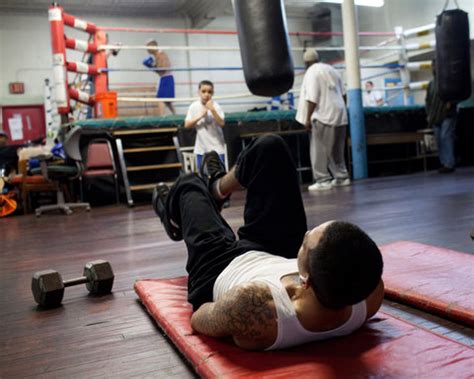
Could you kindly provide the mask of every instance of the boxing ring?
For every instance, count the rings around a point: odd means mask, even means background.
[[[160,28],[102,27],[70,15],[58,6],[50,6],[49,13],[53,59],[54,93],[59,113],[66,114],[71,110],[71,100],[93,107],[96,103],[95,95],[109,91],[109,76],[115,72],[147,72],[165,70],[160,68],[155,69],[136,67],[107,68],[107,52],[115,52],[126,50],[160,50],[164,52],[177,51],[185,53],[194,52],[240,51],[238,46],[168,46],[124,45],[119,42],[108,41],[106,33],[138,33],[204,35],[237,35],[237,31],[218,29],[214,30],[196,29]],[[431,69],[431,61],[409,62],[409,52],[435,48],[435,41],[408,43],[408,38],[430,35],[434,29],[434,24],[407,30],[397,27],[394,32],[359,32],[358,37],[391,37],[373,46],[360,46],[361,56],[368,52],[388,52],[387,56],[395,56],[399,63],[363,63],[359,66],[363,69],[377,69],[385,71],[366,77],[370,79],[399,72],[402,80],[400,85],[374,88],[385,91],[403,91],[408,95],[410,91],[425,90],[428,82],[410,82],[410,72]],[[139,104],[171,101],[175,103],[188,103],[197,99],[195,96],[159,99],[148,96],[124,96],[119,93],[118,99],[119,103],[128,103]],[[189,72],[243,71],[241,66],[203,67],[172,66],[165,69],[174,72]],[[89,93],[75,87],[74,83],[68,81],[68,72],[79,74],[76,78],[82,75],[92,77],[93,87]],[[342,32],[318,32],[302,31],[300,32],[289,32],[290,37],[309,37],[342,36]],[[67,49],[80,51],[90,55],[92,63],[67,60]],[[215,96],[215,100],[239,99],[252,97],[251,93],[249,91]],[[65,27],[70,27],[88,34],[88,40],[71,38],[65,35]],[[314,46],[319,52],[344,51],[344,46]],[[299,55],[312,46],[293,46],[290,51]],[[243,80],[215,81],[216,85],[242,84]],[[296,77],[301,77],[304,72],[304,66],[295,66]],[[343,63],[331,62],[343,72],[346,68]],[[297,94],[299,90],[299,82],[290,91]],[[176,85],[197,85],[193,82],[181,82]],[[269,99],[258,98],[260,102],[268,103]],[[286,106],[291,109],[295,104],[290,102]],[[96,108],[93,116],[98,117]],[[133,86],[141,83],[127,83]],[[111,82],[110,87],[115,86]]]
[[[173,45],[154,46],[122,44],[119,40],[115,40],[115,33],[137,33],[203,35],[237,36],[237,31],[220,29],[137,28],[123,26],[103,27],[70,15],[60,7],[54,5],[49,8],[49,19],[52,43],[54,87],[52,91],[63,124],[74,121],[74,125],[81,125],[87,133],[95,134],[100,130],[108,135],[115,145],[116,160],[120,165],[128,204],[133,205],[132,193],[149,190],[158,181],[173,182],[182,167],[171,137],[179,131],[184,119],[182,116],[156,116],[156,103],[171,102],[179,109],[198,99],[193,94],[198,81],[196,75],[204,80],[206,74],[232,74],[232,78],[214,81],[216,87],[233,88],[244,85],[245,81],[236,79],[245,69],[241,66],[197,66],[191,64],[166,68],[179,78],[175,84],[182,94],[188,86],[190,95],[173,98],[156,98],[153,92],[154,86],[147,83],[113,83],[113,75],[122,72],[158,72],[164,68],[124,67],[117,64],[117,57],[113,68],[108,68],[108,59],[111,53],[116,56],[119,51],[158,50],[188,55],[194,52],[204,52],[215,53],[240,51],[237,44],[221,46]],[[392,32],[358,32],[359,38],[381,38],[382,41],[373,46],[363,45],[359,46],[362,62],[359,67],[367,73],[363,80],[393,76],[399,77],[399,83],[373,88],[387,93],[387,99],[403,96],[402,107],[365,110],[365,114],[420,111],[420,106],[409,106],[411,94],[426,89],[428,82],[410,82],[410,72],[432,69],[430,61],[410,62],[410,56],[415,52],[432,50],[436,43],[430,38],[436,25],[431,24],[407,30],[398,27]],[[242,144],[241,135],[247,136],[267,132],[287,133],[293,135],[297,145],[295,156],[299,169],[308,168],[307,157],[301,155],[308,143],[301,126],[293,120],[295,104],[299,97],[299,89],[305,67],[294,65],[295,82],[288,93],[275,97],[255,96],[246,89],[222,94],[218,90],[214,97],[225,109],[235,107],[267,111],[248,115],[244,112],[226,112],[226,126],[224,130],[231,165]],[[118,118],[104,118],[103,107],[99,97],[116,92]],[[296,32],[289,32],[290,38],[342,36],[341,32]],[[69,38],[65,32],[66,26],[88,34],[86,39]],[[344,51],[344,46],[313,46],[321,53]],[[83,52],[83,60],[69,60],[67,54],[68,49]],[[363,126],[362,131],[356,130],[351,139],[357,141],[376,131],[366,131]],[[293,55],[300,56],[310,45],[299,46],[296,42],[290,49]],[[344,62],[332,61],[333,65],[344,74],[348,68]],[[151,162],[148,158],[154,150],[161,153],[156,162]],[[354,178],[360,177],[356,167],[361,165],[354,156]],[[428,38],[427,40],[412,42],[411,38]],[[75,115],[76,121],[68,119],[71,112]],[[74,80],[69,80],[68,73],[75,74]],[[348,116],[353,117],[355,113],[350,111]],[[157,146],[150,146],[152,139]],[[367,54],[376,55],[364,58]],[[356,134],[363,131],[363,136]]]
[[[76,125],[81,125],[86,133],[94,135],[99,131],[108,134],[115,146],[116,159],[120,166],[128,204],[133,205],[133,194],[150,189],[159,181],[173,182],[182,167],[172,138],[180,129],[184,120],[183,116],[159,116],[155,114],[154,105],[160,102],[173,102],[179,109],[198,99],[193,94],[199,80],[178,80],[175,86],[188,87],[190,96],[182,96],[174,98],[157,98],[150,93],[155,87],[145,83],[114,84],[112,75],[121,72],[148,72],[164,70],[160,68],[124,67],[108,68],[108,58],[111,53],[116,56],[119,51],[160,50],[164,52],[179,52],[188,55],[192,52],[226,52],[239,51],[239,46],[169,46],[125,45],[119,42],[119,33],[136,33],[237,36],[237,32],[233,30],[219,30],[162,28],[102,27],[69,14],[60,7],[54,5],[49,8],[49,19],[52,41],[54,86],[52,92],[64,125],[71,121]],[[230,106],[254,107],[268,112],[226,112],[226,126],[224,130],[231,165],[242,146],[242,137],[271,131],[295,136],[298,147],[295,156],[300,169],[308,168],[308,157],[304,154],[308,141],[301,128],[294,120],[294,106],[299,94],[299,88],[305,67],[295,65],[295,83],[288,93],[274,97],[254,96],[248,90],[213,96],[223,107]],[[365,59],[360,66],[364,70],[376,72],[361,80],[396,74],[400,77],[400,84],[375,88],[390,94],[403,94],[403,102],[406,106],[413,91],[425,90],[428,82],[410,82],[410,72],[431,69],[431,62],[409,62],[410,53],[417,51],[427,51],[435,47],[434,41],[408,43],[411,37],[430,36],[434,29],[434,24],[424,26],[408,30],[397,28],[392,32],[359,32],[358,37],[379,37],[385,39],[374,46],[360,45],[361,59],[367,54],[385,52],[384,58],[398,61],[384,63],[378,58]],[[177,75],[199,74],[203,79],[210,73],[222,72],[241,76],[242,66],[213,66],[172,66],[166,69]],[[110,92],[110,88],[117,89],[117,118],[104,118],[99,97]],[[304,32],[288,32],[291,38],[331,36],[342,36],[341,32]],[[68,37],[65,33],[66,26],[81,31],[89,36],[84,40]],[[242,86],[245,80],[214,80],[216,87]],[[343,51],[343,46],[314,46],[321,53]],[[84,52],[82,61],[69,60],[67,56],[67,50]],[[365,113],[378,112],[385,114],[396,112],[398,108],[385,107],[374,111],[366,109]],[[309,46],[295,46],[291,47],[291,53],[301,56]],[[347,67],[343,62],[330,62],[344,74]],[[152,162],[147,157],[160,151],[157,161]],[[76,121],[68,120],[68,115],[75,110]],[[68,73],[75,74],[75,79],[69,82]],[[420,107],[402,107],[402,112]],[[86,114],[90,119],[83,119]]]

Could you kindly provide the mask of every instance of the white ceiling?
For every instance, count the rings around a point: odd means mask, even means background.
[[[232,14],[231,0],[63,0],[58,2],[62,7],[70,13],[83,14],[95,13],[105,16],[110,15],[133,16],[167,17],[174,16],[187,16],[193,19],[198,18],[212,18],[224,14]],[[34,12],[45,11],[51,4],[53,0],[0,0],[0,12],[6,12],[10,11],[19,12]],[[314,6],[317,1],[313,0],[284,0],[286,8],[288,14],[295,15],[303,15],[307,14],[308,9]]]
[[[125,16],[142,15],[151,15],[156,16],[160,15],[167,16],[183,14],[187,13],[188,9],[193,9],[197,3],[202,3],[205,5],[210,2],[205,0],[199,1],[175,0],[62,0],[57,3],[70,13],[101,13],[102,15],[113,14],[120,14]],[[0,10],[11,11],[21,11],[28,12],[46,10],[51,4],[52,0],[0,0]]]

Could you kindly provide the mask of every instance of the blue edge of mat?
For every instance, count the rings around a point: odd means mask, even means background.
[[[71,124],[73,126],[79,125],[84,128],[103,128],[110,129],[131,128],[154,127],[162,125],[180,125],[184,123],[185,115],[169,115],[165,116],[151,116],[129,117],[106,119],[92,119],[76,121]],[[225,119],[226,123],[262,121],[277,120],[295,120],[296,111],[292,110],[277,110],[275,111],[241,112],[227,113]],[[381,114],[393,112],[416,111],[425,108],[422,106],[397,106],[395,107],[368,107],[364,108],[364,114]]]

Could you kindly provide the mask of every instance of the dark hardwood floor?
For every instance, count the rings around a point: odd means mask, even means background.
[[[0,374],[1,378],[24,377],[167,377],[187,378],[195,376],[141,306],[133,290],[133,283],[140,278],[172,277],[184,275],[185,245],[168,239],[149,205],[143,205],[130,209],[123,205],[91,209],[90,214],[79,210],[70,216],[55,214],[45,215],[38,219],[32,215],[0,219]],[[464,168],[445,176],[432,172],[420,174],[357,181],[353,186],[315,194],[304,191],[303,195],[310,228],[329,219],[342,219],[357,223],[380,244],[403,239],[440,246],[468,253],[474,253],[474,245],[468,234],[474,226],[474,168]],[[113,294],[101,298],[89,297],[83,285],[66,289],[63,306],[53,310],[40,310],[35,305],[30,291],[31,277],[36,270],[55,268],[66,278],[80,276],[84,263],[99,258],[110,260],[116,275]],[[391,302],[385,302],[384,310],[406,318],[467,344],[473,344],[474,337],[472,330]],[[233,228],[237,228],[242,221],[244,192],[234,194],[231,207],[223,212]]]

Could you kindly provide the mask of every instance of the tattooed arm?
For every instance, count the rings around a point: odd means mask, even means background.
[[[213,337],[224,337],[231,336],[236,344],[240,347],[253,350],[266,348],[272,345],[277,335],[276,311],[270,289],[264,283],[250,283],[236,286],[216,302],[203,304],[192,316],[191,323],[194,330],[205,335]]]

